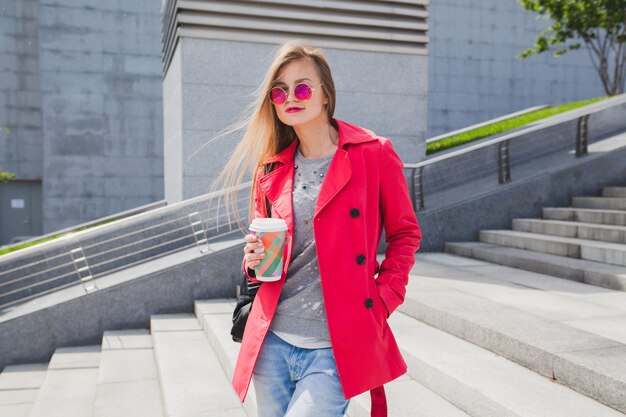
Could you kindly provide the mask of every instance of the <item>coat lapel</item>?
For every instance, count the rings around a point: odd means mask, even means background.
[[[352,174],[352,164],[350,160],[348,151],[349,145],[362,143],[378,139],[373,132],[337,119],[334,119],[338,127],[338,148],[332,160],[320,191],[316,205],[314,216],[316,217],[322,210],[348,183]]]
[[[314,216],[318,215],[322,210],[349,182],[352,172],[352,166],[347,149],[348,145],[360,143],[378,139],[371,131],[347,123],[334,118],[337,123],[339,135],[338,142],[338,148],[332,160],[319,194],[315,209]],[[290,230],[294,227],[292,195],[294,171],[294,154],[299,141],[297,137],[288,147],[276,155],[266,160],[265,163],[278,162],[273,171],[260,177],[259,186],[268,198],[272,205],[272,209],[278,216],[286,221]]]
[[[272,213],[276,213],[279,217],[285,220],[290,231],[294,226],[293,221],[292,194],[294,171],[294,166],[293,159],[298,140],[294,140],[289,146],[278,154],[265,161],[266,164],[272,162],[276,162],[274,170],[269,173],[262,176],[259,180],[259,187],[268,198],[272,206]]]
[[[323,208],[331,201],[334,196],[338,194],[341,190],[348,182],[352,173],[352,166],[347,151],[339,146],[331,162],[319,193],[314,214],[316,218]]]

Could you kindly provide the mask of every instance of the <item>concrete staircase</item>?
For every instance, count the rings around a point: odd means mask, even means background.
[[[417,254],[405,302],[389,320],[409,366],[409,373],[386,386],[391,416],[438,417],[539,417],[624,417],[626,412],[626,293],[573,281],[443,253]],[[48,364],[7,366],[0,375],[0,415],[7,417],[57,416],[104,417],[108,416],[145,417],[257,416],[253,385],[245,404],[241,405],[229,383],[240,345],[231,341],[229,331],[234,299],[195,301],[194,314],[153,315],[148,329],[105,331],[100,346],[58,348]],[[348,413],[350,417],[369,416],[369,397],[367,393],[352,399]]]
[[[570,208],[543,208],[543,219],[513,219],[512,230],[482,230],[479,235],[479,242],[462,242],[446,243],[444,249],[447,253],[479,259],[530,271],[538,272],[617,290],[626,290],[626,187],[604,187],[600,197],[574,197]]]

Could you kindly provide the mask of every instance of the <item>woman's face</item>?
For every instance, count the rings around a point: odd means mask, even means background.
[[[321,81],[316,69],[314,62],[310,60],[293,61],[283,67],[278,73],[278,76],[271,87],[281,87],[287,94],[287,98],[285,102],[281,104],[272,104],[275,108],[278,117],[283,123],[292,127],[305,124],[320,119],[326,121],[327,115],[324,103],[325,98],[323,89],[320,85]],[[300,101],[294,96],[293,91],[295,86],[302,82],[307,83],[313,90],[311,98],[305,101]]]

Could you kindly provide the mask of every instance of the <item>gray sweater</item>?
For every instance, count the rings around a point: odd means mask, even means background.
[[[303,156],[298,146],[294,156],[295,169],[293,195],[294,228],[293,247],[287,276],[270,330],[293,345],[304,348],[320,348],[331,347],[328,329],[313,230],[313,214],[320,189],[333,155],[320,158],[308,159]]]

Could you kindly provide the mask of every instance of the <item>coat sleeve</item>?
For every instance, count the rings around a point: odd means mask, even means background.
[[[415,253],[418,249],[422,236],[409,194],[407,183],[403,171],[403,162],[393,148],[391,141],[383,138],[380,159],[380,205],[387,246],[384,259],[381,264],[376,282],[380,296],[386,307],[389,316],[404,301],[409,273],[415,262]]]

